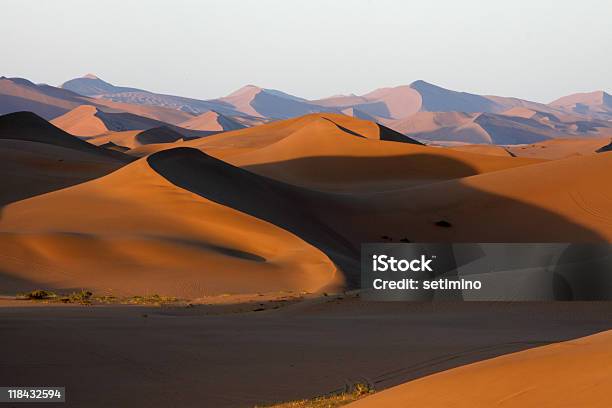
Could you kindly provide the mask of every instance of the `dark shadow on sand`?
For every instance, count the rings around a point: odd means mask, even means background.
[[[359,286],[359,247],[362,242],[384,241],[381,236],[407,237],[411,242],[429,242],[430,238],[414,227],[419,220],[409,215],[402,221],[384,219],[386,208],[391,210],[395,204],[385,202],[385,193],[381,193],[379,203],[358,195],[325,193],[283,183],[234,166],[207,155],[196,149],[178,148],[155,153],[147,159],[152,168],[175,185],[218,203],[267,221],[293,233],[324,252],[343,270],[350,289]],[[599,234],[549,211],[505,197],[497,197],[487,192],[474,190],[466,185],[460,185],[458,189],[448,192],[460,194],[468,190],[475,201],[486,205],[493,197],[516,209],[517,216],[527,217],[536,221],[532,231],[526,231],[524,237],[513,237],[504,239],[504,228],[512,225],[513,219],[500,220],[496,233],[497,242],[601,242],[606,241]],[[406,161],[405,171],[418,168],[417,163],[427,163],[432,168],[451,168],[458,178],[477,174],[476,170],[461,162],[439,156],[423,154],[401,159]],[[350,161],[354,169],[367,169],[395,158],[380,159],[335,157],[318,157],[310,159],[301,159],[300,167],[311,169],[313,174],[328,165],[333,166],[343,161]],[[474,218],[473,225],[454,225],[450,218],[451,227],[447,229],[448,242],[492,242],[489,237],[473,235],[471,229],[483,221]],[[370,213],[375,228],[368,226],[367,231],[352,222],[363,212]],[[553,225],[562,225],[567,236],[554,236],[545,232]],[[414,203],[407,199],[404,207],[409,210]],[[419,187],[414,187],[414,194],[420,194]],[[371,231],[377,228],[378,232],[372,236]],[[432,207],[437,204],[432,199]]]

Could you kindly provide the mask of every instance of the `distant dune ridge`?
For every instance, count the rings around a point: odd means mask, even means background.
[[[242,126],[253,126],[271,121],[292,118],[311,113],[340,113],[362,119],[375,121],[409,136],[435,142],[455,142],[486,144],[522,144],[539,142],[558,137],[595,137],[612,135],[612,97],[604,91],[571,95],[546,104],[509,97],[492,96],[453,91],[419,80],[407,85],[377,89],[362,95],[339,95],[316,100],[308,100],[277,90],[248,85],[224,97],[204,100],[161,94],[132,87],[116,86],[92,74],[66,81],[61,88],[35,84],[20,78],[4,78],[0,80],[0,114],[23,110],[30,110],[48,119],[53,119],[81,105],[95,106],[107,113],[124,112],[190,129],[208,131],[234,130]],[[455,115],[455,124],[445,120],[426,129],[422,128],[423,113]]]

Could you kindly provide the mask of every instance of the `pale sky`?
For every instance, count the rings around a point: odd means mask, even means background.
[[[405,0],[267,0],[134,1],[3,0],[0,4],[0,75],[24,77],[33,81],[58,85],[67,80],[91,72],[114,84],[198,98],[212,98],[225,95],[246,84],[278,89],[304,98],[318,98],[341,93],[365,93],[379,87],[403,85],[421,79],[451,89],[477,93],[519,97],[547,103],[568,93],[598,90],[612,91],[612,0],[446,0],[409,1]]]

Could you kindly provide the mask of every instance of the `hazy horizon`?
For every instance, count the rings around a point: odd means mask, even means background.
[[[570,93],[612,89],[612,80],[609,75],[612,58],[606,51],[612,43],[606,32],[612,4],[602,0],[592,0],[576,4],[563,4],[548,0],[518,1],[507,7],[500,3],[477,0],[464,2],[438,1],[419,4],[397,1],[360,1],[329,3],[321,1],[294,3],[271,0],[254,2],[240,1],[188,1],[174,2],[152,1],[138,4],[114,1],[99,3],[68,1],[45,2],[8,0],[4,4],[0,35],[12,45],[6,49],[1,75],[23,77],[33,81],[57,86],[70,79],[92,73],[115,85],[136,87],[156,92],[206,99],[224,96],[247,84],[276,89],[309,99],[352,93],[362,94],[381,87],[404,85],[420,79],[449,89],[489,95],[513,96],[546,103]]]

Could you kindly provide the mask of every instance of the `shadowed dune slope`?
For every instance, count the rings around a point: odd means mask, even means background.
[[[326,221],[336,229],[346,228],[350,225],[352,229],[351,239],[365,242],[374,241],[384,234],[397,240],[404,237],[415,242],[612,242],[612,193],[607,182],[607,175],[612,164],[612,154],[600,154],[563,160],[551,161],[422,186],[375,193],[352,194],[334,216]],[[446,229],[435,224],[442,219],[450,224]]]
[[[84,287],[130,293],[155,292],[183,296],[199,296],[208,293],[284,290],[314,290],[344,280],[349,287],[357,287],[359,274],[358,249],[361,242],[378,242],[385,235],[396,242],[402,239],[418,242],[580,242],[612,240],[612,196],[605,187],[606,171],[612,163],[612,155],[607,154],[535,164],[409,188],[401,188],[378,192],[324,193],[293,186],[252,173],[190,148],[177,148],[156,153],[107,176],[84,184],[15,203],[4,208],[0,225],[5,274],[52,287]],[[451,167],[466,174],[474,173],[474,169],[449,157],[423,153],[416,158],[435,167]],[[444,228],[436,224],[441,220],[448,222]],[[343,274],[337,274],[331,259]]]
[[[111,113],[105,112],[94,106],[88,105],[82,105],[57,118],[52,121],[54,125],[72,134],[79,136],[95,136],[110,131],[145,130],[156,127],[162,126],[165,124],[159,121],[129,113]]]
[[[79,78],[75,78],[64,83],[62,88],[71,90],[79,94],[95,97],[95,101],[102,105],[113,107],[126,111],[164,121],[173,124],[177,124],[191,118],[195,115],[212,110],[232,115],[240,113],[229,104],[219,100],[202,100],[172,95],[160,94],[141,89],[113,85],[91,74]]]
[[[85,102],[85,98],[70,91],[48,86],[43,86],[37,85],[25,79],[19,78],[10,78],[0,77],[0,114],[5,114],[23,111],[31,111],[46,119],[51,119],[61,115]]]
[[[9,114],[0,117],[0,139],[10,139],[49,144],[76,150],[94,155],[123,161],[126,162],[132,161],[130,157],[116,152],[110,152],[106,150],[90,144],[58,128],[31,112],[17,112]]]
[[[116,112],[130,112],[134,114],[174,124],[182,122],[192,117],[189,113],[160,106],[136,105],[95,98],[91,98],[77,94],[69,90],[46,85],[38,85],[21,78],[8,78],[0,77],[0,114],[4,114],[23,111],[31,111],[48,120],[58,117],[81,105],[92,105]]]
[[[527,350],[464,366],[439,373],[400,385],[348,405],[355,408],[384,407],[453,407],[462,408],[503,406],[504,407],[537,407],[545,408],[562,407],[609,407],[609,390],[612,385],[612,330],[601,333],[578,339]]]
[[[97,292],[129,295],[157,293],[190,298],[223,293],[251,293],[282,290],[313,291],[342,282],[335,266],[325,254],[284,229],[247,214],[249,207],[258,205],[257,197],[238,190],[237,186],[249,185],[247,181],[229,180],[212,167],[193,173],[186,173],[199,165],[198,161],[207,161],[203,154],[194,149],[196,159],[178,148],[131,164],[107,176],[70,188],[42,195],[6,206],[0,220],[0,254],[3,276],[12,278],[0,285],[5,293],[36,288],[88,288]],[[210,186],[212,199],[205,198],[205,194],[197,195],[168,181],[174,178],[186,178],[196,193],[199,185]],[[235,209],[216,203],[214,194],[233,194],[246,206]],[[260,188],[257,194],[266,194]]]
[[[598,151],[595,152],[600,153],[608,152],[612,151],[612,140],[610,143],[596,150]]]
[[[150,145],[160,145],[164,148],[169,148],[171,144],[183,141],[185,137],[172,129],[165,126],[153,128],[144,131],[140,130],[136,130],[119,132],[108,132],[94,137],[86,138],[89,143],[100,146],[110,143],[123,147],[127,150]]]
[[[30,112],[22,112],[0,116],[0,205],[76,184],[105,175],[121,167],[134,159],[119,152],[110,151],[89,144],[51,125],[43,119]]]
[[[0,139],[0,206],[16,201],[88,181],[108,174],[118,169],[124,165],[124,161],[106,157],[96,154],[49,144],[19,140]],[[2,209],[0,208],[0,219]]]
[[[110,132],[143,131],[152,129],[165,127],[187,138],[196,138],[218,133],[213,131],[203,131],[192,129],[187,129],[157,120],[127,112],[117,112],[113,109],[106,111],[91,105],[82,105],[53,120],[52,123],[56,126],[74,135],[84,137],[93,137],[108,134]]]
[[[226,133],[188,142],[184,145],[195,147],[230,163],[262,175],[289,183],[322,190],[343,191],[396,188],[467,176],[480,173],[535,163],[531,160],[473,154],[420,145],[406,137],[403,143],[385,141],[389,135],[398,141],[402,136],[370,121],[361,120],[342,115],[326,114],[314,114],[234,132]]]

